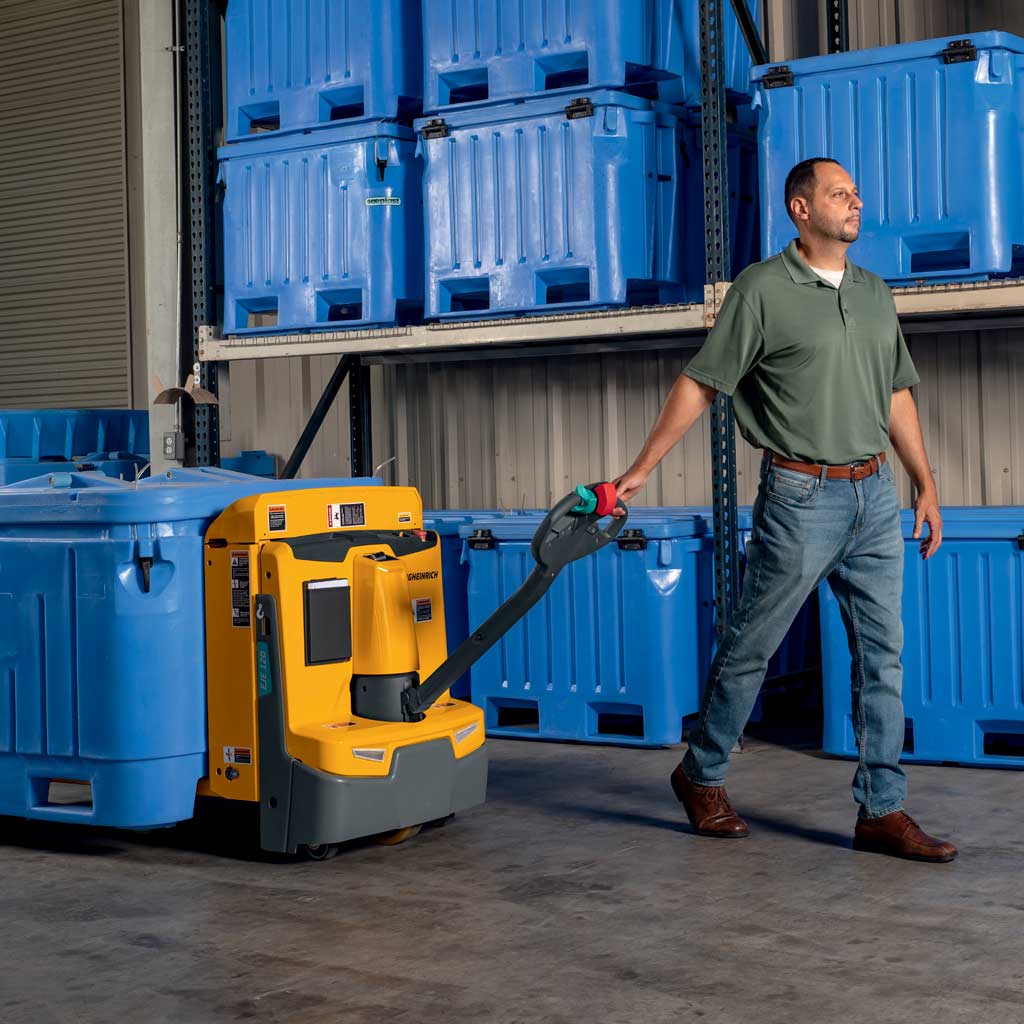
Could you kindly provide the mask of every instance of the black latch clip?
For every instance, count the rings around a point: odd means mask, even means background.
[[[151,589],[151,572],[154,559],[149,556],[142,556],[138,558],[138,563],[142,576],[142,588],[144,593],[150,593]]]
[[[589,97],[580,97],[572,100],[565,108],[565,114],[567,119],[572,120],[594,116],[594,106]]]
[[[789,65],[780,65],[771,68],[766,72],[762,78],[762,84],[765,89],[771,89],[783,87],[791,87],[794,83],[794,77]]]
[[[450,129],[444,118],[436,118],[427,121],[421,130],[422,137],[427,140],[441,138],[447,138],[450,134]]]
[[[620,550],[627,551],[635,551],[646,550],[648,544],[648,540],[644,534],[642,529],[632,528],[628,529],[624,529],[616,539],[616,543]]]
[[[942,52],[943,62],[947,64],[977,61],[977,49],[970,39],[960,39],[950,43]]]
[[[496,541],[491,531],[487,529],[477,529],[472,532],[468,539],[468,545],[473,550],[493,550],[496,546]]]

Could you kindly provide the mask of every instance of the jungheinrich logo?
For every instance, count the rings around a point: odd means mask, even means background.
[[[412,573],[408,574],[406,578],[410,581],[431,580],[437,579],[439,574],[438,571],[424,571],[426,572]]]

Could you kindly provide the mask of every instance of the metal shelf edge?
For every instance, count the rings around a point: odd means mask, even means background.
[[[607,342],[617,338],[660,337],[698,333],[705,330],[704,306],[697,304],[511,318],[507,319],[297,334],[221,337],[210,327],[200,328],[200,359],[206,362],[341,353],[378,355],[488,348],[524,348],[561,343]],[[966,284],[936,285],[893,289],[898,316],[914,320],[919,317],[954,318],[972,313],[991,318],[990,325],[998,328],[1001,317],[1024,313],[1024,281],[1014,280]],[[972,320],[972,330],[980,324]]]

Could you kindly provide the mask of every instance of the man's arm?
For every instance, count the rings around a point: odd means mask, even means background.
[[[920,538],[924,521],[929,525],[929,535],[921,540],[920,551],[923,558],[927,560],[937,552],[942,542],[942,523],[936,488],[926,452],[916,406],[909,388],[893,392],[890,415],[890,437],[895,451],[912,480],[916,491],[914,539]]]
[[[631,466],[615,483],[620,499],[627,501],[643,488],[650,474],[665,455],[685,434],[712,402],[716,394],[715,390],[700,383],[683,373],[677,379],[663,406],[656,422],[640,453]]]

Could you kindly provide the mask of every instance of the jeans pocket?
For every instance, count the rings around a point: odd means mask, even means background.
[[[772,466],[767,481],[767,495],[769,499],[789,505],[806,506],[812,502],[818,491],[819,478],[807,474]]]

